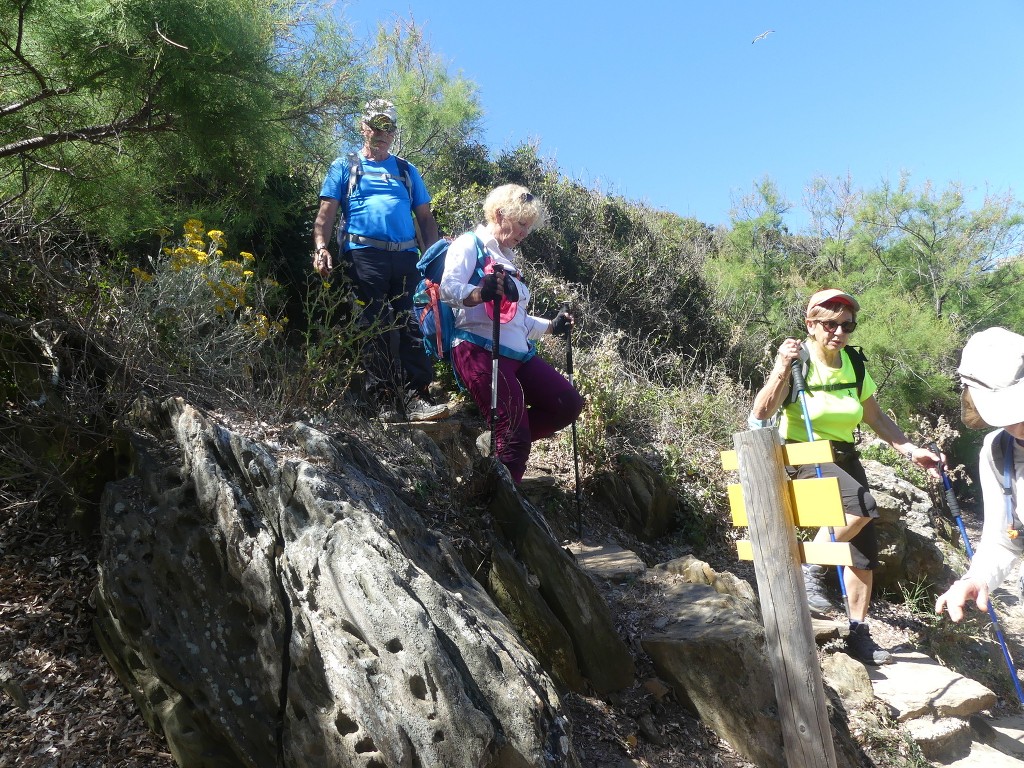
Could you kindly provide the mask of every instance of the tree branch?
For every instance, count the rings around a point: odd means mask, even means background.
[[[0,118],[13,113],[37,103],[56,96],[62,96],[74,92],[75,88],[69,86],[61,89],[46,89],[23,101],[9,104],[5,106],[0,107]]]
[[[152,107],[148,105],[134,115],[116,122],[105,124],[55,132],[13,142],[0,147],[0,158],[22,154],[66,142],[85,141],[91,143],[99,143],[104,139],[127,132],[136,133],[148,133],[169,130],[171,125],[170,116],[162,115],[159,122],[148,123],[152,116]]]

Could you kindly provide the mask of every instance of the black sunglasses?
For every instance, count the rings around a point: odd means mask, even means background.
[[[819,320],[817,321],[828,333],[835,333],[837,329],[841,327],[844,332],[851,335],[856,329],[859,323],[853,320],[841,323],[834,320]]]

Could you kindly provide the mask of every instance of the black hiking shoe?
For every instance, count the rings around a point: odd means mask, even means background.
[[[825,570],[824,566],[813,564],[803,564],[802,570],[808,606],[811,611],[817,613],[825,613],[833,608],[825,593],[825,587],[823,581]]]
[[[867,665],[878,666],[891,662],[891,654],[876,644],[871,637],[868,625],[862,622],[851,622],[849,635],[846,640],[847,653],[853,658]]]

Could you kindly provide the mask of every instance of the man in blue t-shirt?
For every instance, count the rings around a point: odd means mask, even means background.
[[[418,281],[419,248],[425,249],[439,239],[438,229],[430,208],[431,198],[416,167],[390,153],[397,129],[397,112],[393,104],[384,100],[369,101],[360,125],[365,144],[357,153],[337,158],[332,164],[320,191],[320,208],[314,224],[314,269],[325,279],[335,267],[327,245],[340,209],[342,217],[338,235],[340,258],[353,282],[356,294],[364,305],[363,317],[370,322],[379,321],[386,325],[398,324],[398,361],[392,358],[389,334],[376,338],[366,365],[375,394],[391,399],[397,393],[398,411],[401,415],[414,397],[430,403],[428,389],[434,370],[414,329],[412,294]],[[418,417],[439,418],[443,409],[432,410],[417,402]],[[400,367],[396,377],[395,361]]]

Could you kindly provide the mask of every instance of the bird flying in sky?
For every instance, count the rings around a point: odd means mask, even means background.
[[[756,36],[752,41],[752,44],[766,38],[770,34],[774,32],[774,29],[769,29]]]

